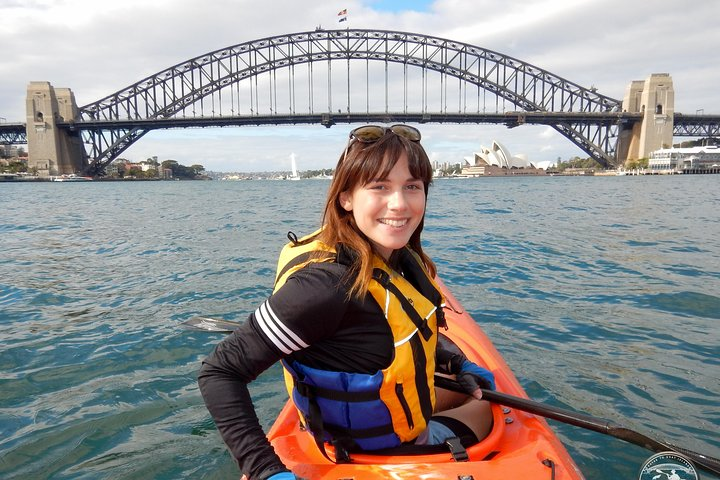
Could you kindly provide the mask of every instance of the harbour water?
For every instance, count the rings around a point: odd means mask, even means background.
[[[195,378],[200,362],[221,336],[184,330],[178,324],[196,314],[241,321],[270,293],[276,258],[288,230],[305,234],[317,227],[328,181],[42,183],[1,185],[0,255],[0,479],[231,479],[238,473],[202,403]],[[436,260],[441,278],[491,337],[533,399],[594,415],[701,453],[720,457],[720,200],[717,175],[584,178],[553,177],[437,180],[430,194],[425,237],[426,251]],[[634,479],[650,452],[607,436],[551,422],[587,477]],[[268,427],[284,401],[280,370],[274,366],[251,386],[262,423]]]

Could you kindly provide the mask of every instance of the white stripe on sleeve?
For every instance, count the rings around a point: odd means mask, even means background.
[[[255,311],[255,317],[264,334],[279,350],[286,354],[306,348],[309,346],[285,325],[280,321],[270,306],[267,300]]]

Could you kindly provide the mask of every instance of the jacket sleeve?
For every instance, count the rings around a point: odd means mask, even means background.
[[[243,325],[217,345],[213,352],[204,360],[198,378],[199,387],[206,405],[224,441],[238,463],[240,470],[251,480],[262,480],[273,474],[287,470],[269,443],[257,417],[247,385],[283,357],[304,348],[333,334],[344,312],[345,293],[337,287],[339,279],[337,273],[330,267],[303,269],[289,278],[287,283],[260,306]]]
[[[273,474],[287,470],[268,441],[257,417],[248,389],[247,384],[276,362],[280,358],[272,349],[268,348],[253,326],[252,322],[248,321],[218,345],[209,357],[204,360],[198,378],[200,389],[206,405],[223,439],[238,464],[241,471],[251,480],[265,479]]]

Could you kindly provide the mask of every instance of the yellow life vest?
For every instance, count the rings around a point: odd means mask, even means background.
[[[392,269],[377,255],[373,257],[374,274],[368,291],[382,310],[392,332],[395,349],[391,365],[373,375],[316,370],[294,362],[283,361],[286,383],[291,399],[311,430],[321,424],[323,441],[333,441],[342,436],[345,443],[350,439],[350,447],[368,450],[392,447],[415,439],[426,427],[435,405],[434,375],[438,325],[445,325],[442,310],[444,299],[439,289],[422,264],[419,255],[406,247],[400,254],[403,271],[414,278],[418,288]],[[284,247],[279,258],[275,289],[280,289],[289,276],[311,262],[333,262],[337,260],[336,249],[317,241],[317,232],[300,240],[295,240]],[[326,399],[325,407],[339,401],[337,408],[344,412],[343,418],[321,412],[323,423],[307,416],[317,415],[318,409],[308,405],[308,397]],[[358,388],[375,391],[359,392]]]

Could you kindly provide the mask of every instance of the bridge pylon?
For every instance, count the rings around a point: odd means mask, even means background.
[[[651,74],[646,80],[632,81],[627,88],[622,105],[622,111],[630,113],[639,113],[643,114],[642,120],[631,125],[627,125],[620,129],[617,150],[617,158],[621,162],[649,157],[651,152],[658,149],[671,147],[673,140],[674,118],[674,93],[672,77],[667,73]]]
[[[49,82],[42,81],[29,83],[27,91],[26,104],[27,119],[26,124],[26,131],[28,147],[28,168],[37,168],[38,176],[49,176],[78,173],[82,172],[87,165],[87,157],[84,151],[82,140],[78,132],[71,132],[57,127],[57,123],[73,121],[79,118],[79,111],[72,91],[68,88],[54,88]]]

